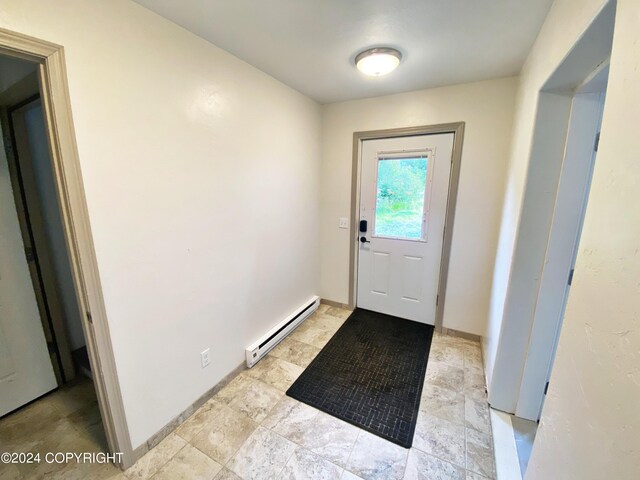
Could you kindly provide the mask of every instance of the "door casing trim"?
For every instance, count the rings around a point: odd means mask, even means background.
[[[462,155],[465,122],[455,122],[443,124],[354,132],[353,137],[351,198],[351,207],[350,230],[353,235],[350,242],[349,261],[349,307],[353,310],[356,306],[357,278],[357,269],[359,250],[358,222],[360,217],[360,210],[359,199],[360,195],[361,149],[363,140],[391,138],[437,134],[454,133],[452,156],[452,162],[447,199],[443,245],[438,285],[438,301],[436,308],[435,327],[437,331],[441,332],[443,327],[443,318],[453,229]]]
[[[133,453],[115,361],[109,329],[82,178],[73,122],[63,47],[49,42],[0,28],[0,54],[19,58],[38,63],[42,106],[46,123],[52,163],[75,287],[91,364],[98,401],[109,448],[112,453],[121,453],[119,466],[124,469],[132,465],[134,461]]]

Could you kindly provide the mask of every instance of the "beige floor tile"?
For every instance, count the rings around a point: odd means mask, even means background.
[[[46,397],[0,419],[0,445],[17,452],[30,451],[37,444],[39,439],[47,435],[52,432],[63,418],[58,411],[53,408],[49,402],[47,397]]]
[[[320,328],[334,333],[344,324],[345,320],[344,318],[339,317],[331,315],[316,313],[304,322],[311,326],[316,326]]]
[[[447,334],[440,333],[435,330],[433,337],[432,342],[437,343],[462,346],[467,340],[462,338]]]
[[[312,345],[320,349],[322,349],[331,338],[335,332],[321,328],[317,325],[309,324],[305,323],[296,329],[290,336],[291,339]]]
[[[420,413],[414,439],[414,448],[407,450],[284,395],[286,390],[313,359],[349,315],[350,311],[322,305],[320,309],[252,369],[243,371],[168,437],[124,474],[112,465],[72,464],[38,470],[0,469],[0,480],[9,480],[16,476],[74,479],[89,478],[97,480],[199,478],[226,480],[273,478],[333,478],[347,480],[370,478],[416,478],[480,480],[495,476],[481,350],[477,342],[450,336],[434,335],[420,406]],[[79,451],[104,451],[105,440],[95,396],[91,399],[93,385],[81,384],[78,392],[58,392],[0,421],[0,443],[24,448],[69,449]]]
[[[289,388],[302,372],[303,368],[281,359],[275,357],[267,356],[246,372],[250,377],[258,379],[284,392]]]
[[[427,384],[436,386],[459,392],[463,391],[464,387],[464,372],[463,368],[456,367],[437,361],[429,361],[427,365],[427,370],[425,380],[425,386]]]
[[[323,412],[319,412],[316,416],[311,424],[310,428],[306,430],[300,440],[300,444],[317,454],[342,467],[346,464],[351,451],[361,430],[356,427]]]
[[[102,452],[108,452],[108,444],[105,433],[98,403],[95,401],[71,413],[67,418],[79,433],[79,436],[83,438],[92,445],[89,451]]]
[[[248,369],[239,374],[217,393],[213,398],[217,400],[228,404],[231,401],[251,383],[251,378],[248,374]]]
[[[326,304],[322,303],[318,306],[317,313],[326,313],[327,310],[332,307]]]
[[[337,307],[330,307],[324,312],[328,315],[334,316],[342,319],[345,320],[351,315],[352,311],[350,310]]]
[[[225,467],[220,472],[215,478],[214,480],[242,480],[241,477],[240,477],[233,472],[229,470]]]
[[[407,480],[465,480],[465,469],[422,452],[416,449],[410,449],[404,479]]]
[[[464,375],[464,392],[466,396],[471,397],[477,400],[482,400],[486,401],[487,396],[486,392],[485,383],[485,378],[483,373],[479,372],[477,373],[469,372]]]
[[[470,345],[474,346],[475,345],[479,346],[479,341],[475,340],[468,339],[461,336],[457,336],[454,334],[447,334],[443,336],[448,342],[459,345]]]
[[[246,415],[257,423],[261,423],[283,395],[280,390],[259,380],[255,379],[227,405],[231,408]]]
[[[89,379],[83,378],[79,378],[71,383],[60,388],[58,391],[51,394],[50,403],[62,416],[67,416],[91,403],[96,401],[96,396],[94,384]]]
[[[343,472],[343,469],[302,447],[298,447],[288,461],[279,477],[284,480],[339,480]]]
[[[197,411],[176,429],[176,433],[181,437],[187,441],[190,441],[210,423],[214,420],[224,403],[216,397],[214,397],[200,407]]]
[[[479,343],[475,342],[468,342],[462,346],[464,354],[465,363],[478,364],[482,365],[482,348]]]
[[[5,417],[0,420],[0,446],[8,450],[18,452],[39,452],[43,454],[50,452],[107,452],[107,444],[93,384],[90,380],[81,378],[49,394]],[[99,464],[77,463],[72,461],[68,463],[41,463],[6,466],[0,467],[0,479],[5,480],[19,475],[19,478],[75,478],[117,479],[123,477],[122,472],[111,464]]]
[[[270,355],[287,361],[303,368],[307,367],[320,351],[317,347],[288,338],[273,349],[269,354]]]
[[[425,384],[423,388],[421,402],[419,407],[420,411],[461,425],[465,423],[465,400],[463,392],[455,392],[455,391],[429,384]]]
[[[48,480],[127,480],[125,474],[119,468],[112,464],[79,463],[71,462],[66,467],[59,471],[45,477],[44,478]],[[0,479],[5,480],[2,476],[0,474]]]
[[[36,432],[31,448],[24,450],[20,449],[15,451],[23,451],[38,452],[43,456],[49,452],[95,452],[100,450],[95,443],[88,440],[86,432],[78,431],[66,417],[55,422],[53,430],[48,430],[47,434],[41,437]],[[19,469],[24,476],[28,478],[39,478],[45,475],[49,475],[63,469],[67,466],[65,463],[48,463],[43,461],[39,463],[27,464],[22,464],[18,466]]]
[[[466,468],[472,472],[481,474],[489,478],[495,478],[494,459],[491,437],[475,430],[466,428]]]
[[[175,455],[153,476],[153,480],[211,480],[221,471],[222,466],[203,453],[190,445],[187,445]]]
[[[224,404],[217,412],[217,414],[207,426],[191,440],[191,444],[220,464],[225,465],[240,447],[258,426],[255,422],[245,415],[232,409]]]
[[[273,430],[280,435],[296,443],[300,444],[311,427],[313,421],[320,412],[316,409],[284,395],[272,410],[267,418],[262,422],[262,426]]]
[[[174,433],[169,435],[140,459],[131,467],[125,471],[125,476],[129,479],[134,480],[145,480],[150,478],[167,462],[180,450],[186,445],[186,441]]]
[[[461,346],[453,344],[441,342],[434,342],[431,347],[429,354],[429,362],[434,361],[441,362],[459,368],[464,368],[464,351]]]
[[[465,430],[463,426],[448,421],[443,419],[426,414],[420,413],[418,417],[413,443],[413,447],[418,449],[425,453],[429,454],[462,467],[465,467]]]
[[[226,467],[245,480],[269,480],[279,478],[282,471],[291,456],[297,448],[295,444],[271,431],[262,427],[258,427],[242,446]]]
[[[474,429],[486,434],[490,434],[491,430],[489,406],[486,400],[477,400],[471,397],[465,397],[465,422],[466,426]]]
[[[363,478],[370,479],[383,479],[387,480],[400,479],[403,477],[407,459],[408,450],[401,447],[365,431],[361,431],[350,455],[345,468]]]
[[[19,470],[17,465],[13,464],[6,464],[0,463],[0,480],[22,480],[22,476]]]
[[[464,370],[464,372],[465,376],[474,375],[476,374],[485,376],[484,375],[484,370],[481,364],[471,364],[465,363]]]

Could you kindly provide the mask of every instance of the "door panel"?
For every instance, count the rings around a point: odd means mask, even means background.
[[[13,162],[14,174],[12,180],[18,212],[23,234],[23,242],[32,255],[27,255],[32,281],[40,311],[45,337],[49,345],[54,369],[59,384],[72,380],[76,376],[68,340],[69,336],[65,324],[71,324],[77,317],[78,308],[65,310],[63,304],[67,291],[65,278],[58,274],[60,265],[68,267],[69,263],[63,238],[61,239],[62,228],[56,190],[48,148],[46,129],[40,100],[37,99],[11,112],[10,117],[14,142],[14,156],[9,158],[10,170]],[[75,301],[75,294],[71,300]]]
[[[0,416],[5,414],[57,387],[57,383],[50,359],[27,263],[10,180],[4,147],[0,142],[0,365]]]
[[[424,263],[424,259],[421,257],[406,255],[404,257],[404,265],[402,265],[402,272],[403,276],[402,281],[402,289],[401,294],[403,300],[415,301],[419,301],[421,297],[423,284],[421,280],[421,275],[425,268]]]
[[[389,253],[383,252],[373,252],[373,268],[372,291],[377,294],[388,295],[389,273],[389,265],[390,257]]]
[[[449,183],[454,134],[453,133],[370,140],[363,141],[361,156],[360,220],[368,220],[369,231],[359,234],[367,240],[359,245],[357,306],[363,308],[434,325]]]

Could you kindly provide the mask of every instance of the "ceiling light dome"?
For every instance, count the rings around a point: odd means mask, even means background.
[[[367,75],[374,76],[380,76],[388,74],[398,66],[402,57],[401,52],[393,48],[383,47],[385,48],[374,48],[368,49],[358,54],[355,59],[355,63],[358,70]]]

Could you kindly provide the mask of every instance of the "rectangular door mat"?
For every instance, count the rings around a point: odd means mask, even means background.
[[[419,406],[433,332],[433,326],[357,308],[338,331],[288,390],[286,394],[291,397],[406,448],[411,447],[418,414]]]

